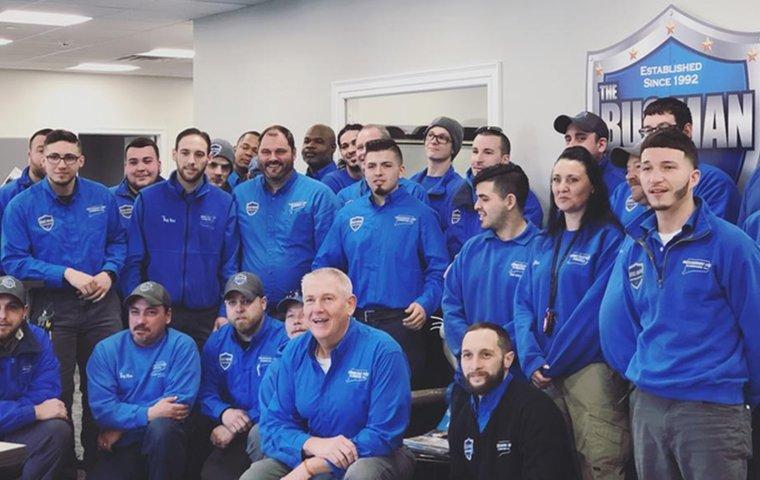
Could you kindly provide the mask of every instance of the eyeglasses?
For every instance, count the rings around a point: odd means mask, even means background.
[[[438,135],[431,132],[429,132],[426,136],[426,141],[432,142],[435,141],[438,143],[443,144],[448,144],[451,140],[448,136],[441,134]]]
[[[665,122],[663,122],[654,127],[643,127],[640,129],[638,131],[642,138],[645,138],[653,133],[661,131],[669,128],[676,127],[676,125]]]
[[[55,165],[59,164],[62,159],[66,165],[72,165],[77,162],[81,155],[67,154],[62,156],[56,153],[52,153],[45,157],[49,163]]]

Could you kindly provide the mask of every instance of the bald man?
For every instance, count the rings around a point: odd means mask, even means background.
[[[333,156],[336,149],[336,138],[335,133],[329,126],[321,124],[317,124],[310,127],[303,138],[302,154],[304,161],[308,165],[307,176],[320,181],[328,174],[337,170],[337,166],[333,160]]]

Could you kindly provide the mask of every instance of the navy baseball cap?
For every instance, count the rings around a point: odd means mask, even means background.
[[[576,124],[580,130],[589,133],[594,133],[601,138],[609,139],[609,130],[605,122],[597,115],[591,112],[583,111],[574,116],[560,115],[554,121],[554,129],[561,134],[565,134],[570,124]]]
[[[304,302],[300,291],[292,291],[278,303],[277,308],[277,312],[285,314],[290,306],[296,303],[303,305]]]

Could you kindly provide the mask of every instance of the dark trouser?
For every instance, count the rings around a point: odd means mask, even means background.
[[[198,347],[199,351],[202,352],[203,346],[213,330],[214,323],[218,315],[218,308],[200,309],[190,309],[180,306],[172,307],[172,317],[170,326],[192,337]]]
[[[353,316],[362,322],[386,332],[397,341],[406,355],[411,372],[411,381],[412,389],[419,389],[424,383],[424,370],[426,355],[426,344],[423,330],[413,330],[406,328],[401,321],[408,316],[403,309],[378,309],[376,310],[357,310]]]
[[[251,460],[246,452],[247,442],[247,434],[240,434],[224,449],[216,448],[208,458],[203,466],[201,477],[204,480],[237,480],[248,468],[251,464]]]
[[[760,480],[760,408],[755,408],[752,413],[752,446],[754,454],[748,465],[748,471],[747,480]]]
[[[59,419],[51,419],[43,421],[37,421],[26,427],[0,436],[0,440],[15,443],[26,445],[27,456],[23,467],[22,480],[55,480],[59,478],[67,458],[73,448],[73,438],[71,425],[66,421]]]
[[[186,434],[182,423],[166,418],[159,418],[149,422],[141,442],[122,446],[116,444],[111,452],[99,452],[97,464],[87,475],[87,480],[136,480],[146,478],[150,480],[164,480],[181,479],[186,461]]]
[[[691,480],[742,479],[746,477],[747,461],[751,455],[750,411],[743,405],[727,405],[703,402],[678,401],[655,396],[637,389],[631,395],[630,402],[632,414],[632,432],[637,473],[640,479],[675,480],[686,479]]]
[[[97,430],[88,404],[87,388],[86,364],[96,344],[103,339],[121,330],[121,315],[118,297],[113,287],[103,299],[96,303],[79,299],[74,289],[49,290],[41,289],[36,292],[31,318],[33,323],[45,311],[52,316],[52,342],[55,353],[60,363],[60,369],[62,389],[62,400],[71,416],[74,387],[74,367],[79,366],[80,382],[80,390],[82,394],[82,432],[81,439],[84,450],[84,458],[85,466],[91,465],[96,448]]]

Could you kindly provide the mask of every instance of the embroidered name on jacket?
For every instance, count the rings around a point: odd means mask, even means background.
[[[106,211],[106,206],[103,204],[99,205],[95,205],[87,207],[86,210],[87,211],[89,216],[91,216],[103,213]]]
[[[347,377],[347,383],[358,382],[363,382],[369,380],[369,371],[362,369],[349,369]]]
[[[204,214],[200,214],[200,225],[201,227],[213,229],[217,217],[213,215]]]
[[[395,221],[394,226],[406,226],[413,225],[416,221],[416,217],[415,217],[411,215],[396,215],[395,217]]]
[[[292,214],[297,212],[306,207],[307,203],[306,201],[297,201],[295,202],[290,202],[289,205],[290,213]]]
[[[165,361],[159,360],[153,364],[151,375],[153,377],[166,377],[167,364]]]
[[[681,273],[684,275],[692,273],[708,273],[710,270],[712,265],[709,260],[699,259],[684,259],[683,261],[684,269]]]
[[[512,445],[511,441],[507,440],[501,440],[496,443],[496,450],[499,457],[510,454],[511,453]]]
[[[509,276],[512,277],[521,278],[523,274],[527,267],[527,263],[519,261],[514,261],[510,263]]]
[[[270,356],[265,356],[263,355],[258,358],[258,362],[256,366],[256,372],[259,377],[263,376],[267,367],[273,362],[274,358]]]
[[[579,252],[572,252],[568,257],[567,263],[574,265],[588,265],[591,255],[587,253]]]

